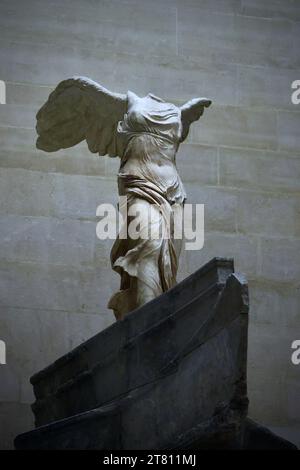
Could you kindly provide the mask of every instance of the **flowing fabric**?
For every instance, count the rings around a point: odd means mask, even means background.
[[[141,221],[142,232],[146,231],[146,215],[152,207],[150,226],[156,236],[146,240],[142,233],[140,237],[134,237],[129,233],[127,239],[119,237],[114,244],[111,255],[112,266],[121,276],[121,289],[113,296],[109,303],[117,318],[121,318],[127,313],[170,288],[175,283],[181,240],[176,240],[168,219],[174,219],[175,207],[182,207],[186,198],[184,189],[176,168],[175,156],[179,146],[186,138],[191,124],[200,118],[206,108],[210,106],[211,101],[205,98],[195,98],[178,107],[151,94],[141,98],[131,91],[126,94],[113,93],[89,78],[78,76],[61,81],[38,112],[36,128],[38,135],[36,144],[37,148],[49,152],[72,147],[85,140],[90,151],[101,156],[120,157],[121,161],[119,172],[119,193],[128,197],[127,205],[130,210],[137,205],[144,217]]]
[[[118,145],[123,147],[121,162],[118,178],[119,196],[127,196],[127,212],[134,206],[139,211],[140,236],[134,239],[128,235],[126,239],[118,237],[113,246],[111,253],[112,268],[121,275],[121,289],[111,297],[108,307],[113,309],[117,319],[121,319],[126,314],[146,301],[156,297],[170,288],[175,284],[181,245],[181,240],[174,239],[174,207],[183,206],[186,197],[184,189],[176,168],[175,157],[179,142],[181,130],[180,110],[174,104],[166,103],[152,95],[140,99],[129,91],[129,110],[118,126]],[[127,227],[133,218],[128,215]],[[147,290],[146,299],[144,294]]]

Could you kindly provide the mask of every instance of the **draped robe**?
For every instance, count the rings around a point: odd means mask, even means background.
[[[114,310],[115,316],[119,319],[146,301],[163,293],[175,284],[181,245],[181,239],[174,239],[174,207],[183,207],[186,196],[184,188],[176,168],[175,156],[180,142],[182,127],[180,109],[173,104],[165,102],[151,94],[141,98],[128,91],[128,110],[123,119],[118,123],[116,139],[121,160],[118,178],[119,196],[127,196],[127,212],[134,205],[139,211],[141,236],[135,240],[129,236],[125,239],[118,236],[112,248],[111,255],[112,268],[122,276],[120,290],[111,297],[108,307]],[[143,285],[147,287],[147,299],[138,297],[143,289]],[[151,228],[151,238],[142,232],[149,229],[149,221]],[[128,217],[127,224],[132,220]]]

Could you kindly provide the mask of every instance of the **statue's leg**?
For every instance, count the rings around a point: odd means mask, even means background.
[[[146,283],[139,279],[137,279],[137,307],[141,306],[157,297],[157,295],[150,286],[149,287]]]
[[[146,258],[140,260],[139,265],[138,275],[136,283],[136,301],[138,307],[152,300],[169,288],[173,286],[176,281],[177,267],[182,245],[182,238],[174,238],[174,233],[180,233],[173,224],[181,224],[181,219],[172,220],[171,238],[170,243],[173,249],[170,249],[170,245],[162,244],[161,233],[161,229],[165,223],[164,219],[160,213],[159,208],[153,207],[158,212],[152,221],[152,232],[155,236],[156,241],[150,239],[148,249],[149,253]],[[170,272],[170,266],[172,266],[172,276]]]
[[[125,240],[119,240],[113,248],[112,260],[114,268],[118,267],[121,272],[121,287],[119,292],[115,294],[109,304],[109,308],[113,309],[117,319],[121,319],[126,314],[152,300],[173,286],[176,282],[176,274],[182,239],[174,239],[174,235],[171,230],[171,240],[168,242],[164,241],[163,233],[166,233],[166,223],[158,205],[152,207],[152,211],[150,211],[151,204],[143,199],[135,198],[131,202],[135,204],[140,215],[139,219],[140,227],[140,238],[134,239],[129,237]],[[149,230],[149,221],[151,228],[150,233]]]

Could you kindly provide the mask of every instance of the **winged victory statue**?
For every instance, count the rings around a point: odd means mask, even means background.
[[[118,177],[119,196],[126,196],[127,213],[133,205],[138,209],[141,218],[145,217],[145,225],[141,219],[141,233],[149,222],[149,208],[152,215],[150,220],[152,237],[146,237],[142,235],[137,238],[117,236],[111,251],[111,260],[112,268],[121,275],[120,290],[111,297],[108,304],[118,320],[131,311],[165,292],[175,284],[181,245],[181,240],[174,237],[172,230],[167,238],[164,233],[171,228],[167,221],[171,219],[174,213],[174,207],[183,207],[186,197],[183,185],[177,170],[175,157],[180,144],[186,139],[191,124],[198,119],[212,102],[205,98],[195,98],[179,107],[152,94],[141,97],[130,91],[125,94],[111,92],[89,78],[83,77],[75,77],[60,82],[37,114],[37,148],[47,152],[51,152],[71,147],[85,140],[90,151],[101,156],[120,157]]]

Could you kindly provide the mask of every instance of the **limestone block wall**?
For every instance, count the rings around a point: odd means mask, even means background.
[[[33,427],[33,418],[30,408],[33,396],[28,377],[115,320],[106,306],[107,300],[118,286],[118,276],[111,271],[109,263],[110,242],[96,239],[96,207],[103,202],[117,203],[116,175],[118,160],[97,157],[89,153],[85,145],[51,154],[40,152],[35,147],[35,114],[54,86],[62,79],[77,74],[89,76],[111,90],[125,92],[130,89],[142,95],[150,92],[177,103],[198,96],[207,96],[215,102],[193,129],[178,155],[178,165],[190,202],[205,203],[205,243],[202,251],[182,253],[180,278],[185,277],[213,256],[234,256],[237,270],[243,271],[249,279],[251,302],[248,373],[251,416],[300,445],[300,367],[291,363],[291,342],[300,338],[299,286],[300,270],[300,209],[300,107],[291,103],[291,82],[300,78],[300,2],[291,0],[28,0],[0,0],[0,80],[6,81],[7,105],[0,105],[0,246],[0,339],[5,341],[7,349],[7,365],[0,365],[0,448],[11,448],[14,435]]]

